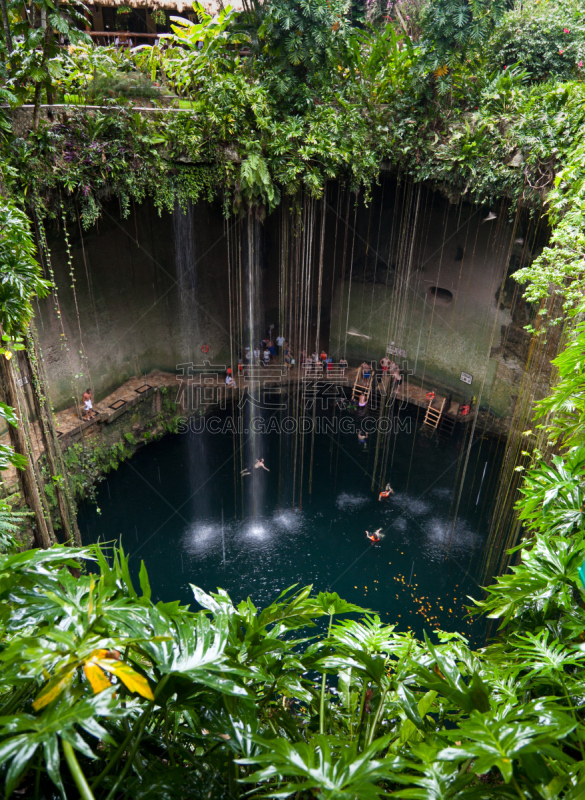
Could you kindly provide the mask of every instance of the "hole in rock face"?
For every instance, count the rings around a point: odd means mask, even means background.
[[[430,287],[427,291],[427,298],[429,302],[433,302],[439,305],[449,305],[453,300],[453,294],[449,290],[438,287]]]

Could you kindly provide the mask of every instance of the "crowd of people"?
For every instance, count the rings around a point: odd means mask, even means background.
[[[238,373],[242,374],[245,366],[259,366],[268,367],[271,363],[276,362],[284,365],[286,369],[292,369],[297,363],[292,348],[284,336],[280,334],[273,338],[271,331],[256,347],[246,346],[238,351]],[[348,366],[348,360],[344,357],[335,362],[332,356],[323,349],[319,352],[315,350],[313,354],[301,349],[297,365],[306,370],[313,368],[322,369],[325,373],[332,372],[335,368],[339,375],[344,376]],[[380,361],[381,377],[389,376],[395,388],[399,388],[403,379],[399,366],[385,355]],[[376,371],[372,364],[364,361],[361,365],[363,379],[367,381],[376,376]],[[227,368],[225,382],[227,386],[236,388],[236,381],[231,368]],[[360,399],[360,406],[367,404]]]
[[[289,369],[293,367],[295,363],[294,355],[290,346],[283,335],[279,335],[272,339],[271,331],[257,346],[252,347],[248,345],[238,351],[238,374],[242,374],[245,366],[258,366],[267,367],[275,361],[282,363]],[[226,371],[225,383],[227,387],[238,388],[231,367],[228,367]]]
[[[257,347],[246,346],[238,351],[238,373],[242,373],[245,366],[250,365],[267,367],[275,361],[284,364],[285,368],[290,369],[296,365],[296,360],[291,346],[281,334],[274,338],[267,337],[261,341]],[[326,372],[331,372],[336,368],[340,375],[344,376],[349,365],[345,357],[334,363],[333,357],[323,349],[320,353],[316,351],[308,354],[305,350],[300,350],[298,365],[306,370],[312,367],[320,368]],[[399,388],[403,380],[399,365],[385,356],[380,360],[381,376],[389,376],[394,387]],[[361,365],[363,380],[368,381],[377,373],[371,363],[364,361]],[[228,367],[225,382],[227,386],[235,387],[236,383],[231,368]]]

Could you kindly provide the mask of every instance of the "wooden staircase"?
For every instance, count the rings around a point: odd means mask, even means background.
[[[439,409],[433,407],[433,399],[431,399],[427,408],[423,424],[433,430],[437,430],[441,419],[446,401],[444,398]]]
[[[357,371],[356,377],[354,383],[352,393],[352,401],[357,400],[361,394],[365,394],[366,402],[369,402],[372,388],[373,378],[373,368],[370,372],[370,377],[365,379],[363,372],[363,368],[361,365]]]

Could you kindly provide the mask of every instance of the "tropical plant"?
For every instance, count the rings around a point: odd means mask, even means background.
[[[453,52],[463,52],[471,46],[476,46],[486,41],[507,10],[513,4],[512,0],[429,0],[425,13],[424,27],[426,36],[443,56],[448,58]]]
[[[0,325],[4,333],[10,337],[25,333],[33,314],[32,300],[35,296],[45,297],[51,284],[42,278],[40,266],[35,258],[36,249],[30,233],[30,223],[24,212],[12,201],[1,197],[0,214],[0,272],[2,276],[0,283]]]
[[[384,103],[396,98],[397,94],[405,90],[412,91],[416,79],[414,65],[419,54],[413,47],[409,38],[396,31],[394,25],[388,24],[382,30],[371,26],[363,30],[358,28],[352,29],[348,37],[348,54],[345,68],[353,83],[352,88],[363,87],[365,96],[372,103]]]
[[[582,0],[558,0],[554,3],[529,0],[527,2],[517,3],[515,8],[503,18],[497,27],[487,48],[487,55],[502,66],[518,63],[529,72],[533,79],[543,80],[553,77],[563,81],[582,76],[582,65],[585,58],[585,27],[584,23],[585,5]]]
[[[53,56],[52,61],[55,65],[53,70],[56,74],[54,81],[54,89],[66,103],[70,96],[77,96],[86,101],[88,94],[92,93],[92,88],[95,81],[106,83],[111,79],[119,80],[124,76],[145,79],[145,76],[137,72],[133,58],[127,49],[113,46],[105,46],[95,47],[92,43],[80,42],[61,49]]]
[[[20,510],[14,510],[12,506],[5,501],[0,501],[0,553],[5,553],[15,551],[19,545],[16,535],[21,533],[31,513]],[[3,457],[0,452],[0,459]]]
[[[583,362],[583,355],[585,344],[585,321],[583,317],[583,307],[576,310],[572,316],[573,325],[565,348],[553,362],[557,372],[557,379],[550,394],[538,403],[536,409],[536,421],[542,420],[541,424],[546,430],[548,438],[555,444],[561,444],[565,449],[569,448],[571,459],[579,464],[581,458],[583,437],[585,432],[585,400],[582,389],[584,381],[585,364]]]
[[[11,41],[4,38],[4,52],[7,57],[4,73],[7,88],[21,101],[31,100],[34,104],[34,127],[38,127],[40,102],[44,91],[50,103],[53,98],[53,82],[61,76],[61,71],[59,54],[61,40],[74,44],[89,41],[89,37],[82,28],[86,22],[84,14],[88,12],[82,2],[71,6],[65,14],[53,0],[42,0],[29,6],[20,4],[15,0],[10,0],[7,4],[7,13],[15,15],[10,19]]]
[[[8,469],[12,466],[19,468],[23,468],[26,461],[25,457],[14,452],[12,447],[0,442],[0,471]],[[16,427],[19,421],[14,412],[14,409],[7,405],[0,402],[0,419],[4,420],[9,426]]]
[[[175,602],[153,603],[145,567],[139,571],[140,593],[135,590],[128,559],[120,549],[107,553],[96,546],[77,550],[58,548],[0,556],[0,618],[3,628],[0,739],[0,758],[6,790],[49,796],[53,787],[65,797],[74,783],[85,798],[113,798],[122,787],[128,797],[238,796],[241,791],[259,796],[317,796],[331,800],[370,800],[390,793],[402,798],[476,798],[544,796],[577,800],[584,760],[578,747],[585,728],[578,697],[585,653],[576,646],[584,618],[574,568],[548,576],[553,590],[569,578],[572,593],[564,592],[564,608],[550,602],[544,617],[531,619],[526,609],[533,607],[541,585],[527,588],[516,614],[503,614],[514,623],[507,635],[483,650],[472,653],[462,635],[439,633],[439,642],[419,642],[370,614],[361,619],[334,619],[362,612],[333,593],[311,594],[310,588],[286,591],[261,611],[249,599],[235,606],[224,591],[209,595],[193,586],[194,599],[203,609],[193,612]],[[511,590],[510,581],[493,586],[485,608],[492,614]],[[551,628],[557,619],[566,620],[569,613],[574,624]],[[78,578],[73,573],[85,564],[90,568]]]

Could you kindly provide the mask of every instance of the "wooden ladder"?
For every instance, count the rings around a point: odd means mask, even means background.
[[[369,379],[365,379],[363,375],[363,369],[360,365],[354,383],[352,393],[352,401],[356,400],[360,394],[364,394],[367,402],[369,402],[373,378],[373,370]]]
[[[433,400],[431,399],[424,418],[423,424],[434,430],[436,430],[441,419],[446,399],[443,400],[439,409],[433,408]]]

